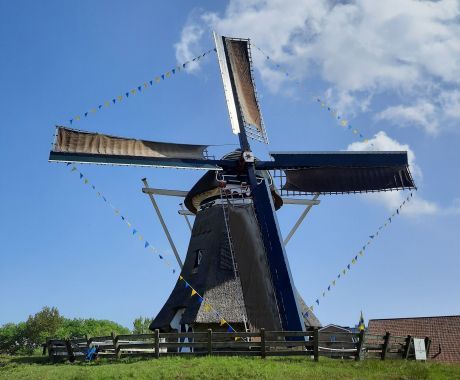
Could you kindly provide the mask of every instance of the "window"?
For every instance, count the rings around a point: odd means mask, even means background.
[[[203,253],[204,251],[201,249],[199,249],[195,251],[195,258],[193,270],[193,273],[196,273],[202,261]]]

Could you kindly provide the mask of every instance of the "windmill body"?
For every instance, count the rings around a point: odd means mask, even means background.
[[[185,202],[188,209],[196,216],[182,274],[227,320],[239,328],[300,331],[317,322],[313,315],[305,322],[302,312],[305,307],[295,288],[275,212],[283,204],[269,172],[279,172],[283,180],[279,191],[303,196],[307,194],[327,194],[398,190],[415,187],[408,168],[407,152],[275,152],[268,161],[255,159],[248,140],[269,143],[258,103],[252,72],[249,40],[229,38],[215,35],[216,48],[232,130],[239,137],[240,149],[220,159],[210,159],[204,155],[206,145],[174,144],[132,139],[73,130],[59,126],[56,139],[49,161],[195,169],[203,169],[208,171],[188,193]],[[206,323],[219,323],[218,318],[205,310],[205,305],[190,297],[190,290],[178,282],[166,303],[153,322],[152,327],[167,330],[191,326],[196,329]]]

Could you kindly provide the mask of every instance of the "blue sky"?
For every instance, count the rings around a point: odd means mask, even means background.
[[[460,302],[458,233],[460,224],[460,189],[458,147],[460,132],[460,52],[459,6],[456,1],[424,2],[408,1],[389,2],[356,1],[335,3],[317,0],[293,1],[168,2],[78,1],[0,1],[0,116],[0,213],[0,323],[21,321],[45,305],[56,306],[66,316],[113,319],[129,327],[136,316],[155,316],[177,280],[156,256],[147,251],[113,212],[65,166],[46,162],[55,125],[69,125],[68,120],[128,90],[213,47],[210,31],[249,38],[291,74],[288,78],[253,50],[257,86],[270,145],[253,144],[256,155],[265,159],[269,150],[337,150],[373,148],[410,150],[411,168],[419,187],[413,201],[375,241],[349,273],[323,298],[321,294],[401,201],[399,194],[324,196],[286,248],[296,285],[309,305],[320,296],[320,305],[315,310],[322,323],[356,324],[362,308],[366,319],[373,318],[460,314]],[[80,129],[161,141],[213,144],[238,143],[231,131],[214,53],[190,69],[116,105],[102,110],[73,125]],[[157,249],[171,252],[147,197],[141,193],[141,178],[147,177],[153,186],[188,190],[202,172],[139,168],[80,166],[81,170]],[[179,199],[162,198],[158,200],[180,252],[184,255],[190,235],[184,220],[177,215]],[[336,122],[325,109],[310,99],[313,94],[323,97],[371,140],[365,144]],[[286,205],[278,214],[283,234],[287,233],[303,209]],[[233,147],[213,147],[217,156]]]

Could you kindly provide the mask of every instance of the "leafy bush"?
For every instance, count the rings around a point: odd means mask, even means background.
[[[47,338],[52,337],[62,339],[66,338],[81,337],[85,335],[92,336],[100,336],[109,335],[113,332],[116,334],[129,334],[130,330],[115,322],[107,320],[85,319],[69,319],[61,316],[57,308],[45,307],[34,315],[30,315],[26,322],[21,322],[17,324],[12,323],[8,323],[0,327],[0,354],[31,354],[45,342]]]

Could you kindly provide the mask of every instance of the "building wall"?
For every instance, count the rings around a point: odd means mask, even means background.
[[[448,316],[430,317],[408,318],[386,319],[377,319],[369,320],[368,327],[368,334],[384,335],[387,331],[396,336],[405,336],[409,335],[421,338],[428,337],[432,340],[428,356],[429,360],[445,362],[460,362],[460,315],[458,316]]]

